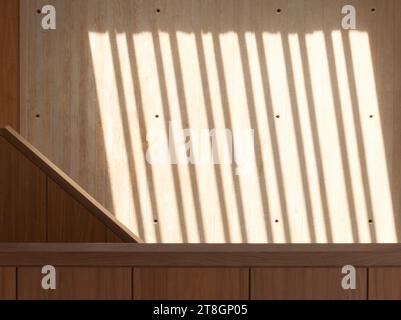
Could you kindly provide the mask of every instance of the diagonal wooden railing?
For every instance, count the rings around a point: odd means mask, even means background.
[[[113,215],[91,196],[72,179],[48,159],[20,135],[10,127],[6,127],[4,128],[0,128],[0,137],[4,138],[4,139],[41,170],[50,178],[61,187],[72,197],[102,223],[107,228],[118,237],[121,241],[128,242],[135,242],[139,243],[143,242],[138,236],[134,234],[126,227],[116,219]]]

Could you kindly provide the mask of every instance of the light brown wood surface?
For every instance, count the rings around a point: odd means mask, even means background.
[[[48,0],[57,9],[57,30],[43,31],[39,23],[43,17],[36,12],[42,1],[32,0],[21,3],[21,130],[24,136],[67,173],[121,222],[147,242],[196,243],[395,243],[400,241],[401,166],[399,140],[401,73],[400,5],[398,0],[290,0],[220,1],[178,0],[161,2],[152,0]],[[160,130],[167,136],[170,119],[180,128],[205,129],[221,128],[254,130],[255,159],[250,165],[256,169],[252,174],[236,175],[236,165],[151,165],[146,162],[147,134],[153,130]],[[342,5],[354,5],[357,13],[357,30],[341,30]]]
[[[133,286],[134,300],[238,300],[247,300],[249,297],[249,268],[134,268]]]
[[[16,300],[16,285],[17,281],[16,276],[16,268],[14,267],[3,267],[1,268],[0,269],[0,300]]]
[[[44,290],[41,285],[41,281],[44,276],[41,272],[41,268],[25,267],[27,268],[18,268],[18,300],[38,300],[42,299],[51,300],[128,300],[132,299],[132,272],[131,268],[104,268],[100,267],[86,268],[77,267],[63,268],[56,268],[56,290]]]
[[[356,274],[356,290],[344,290],[341,285],[341,281],[345,275],[341,273],[341,267],[335,268],[251,268],[251,294],[250,298],[254,300],[295,300],[299,299],[306,300],[341,300],[345,299],[362,300],[366,299],[367,295],[367,273],[366,268],[358,268]]]
[[[397,267],[383,267],[379,268],[369,268],[369,294],[368,296],[370,300],[401,300],[401,268]]]
[[[46,242],[46,175],[37,167],[27,159],[2,136],[0,136],[0,242]]]
[[[20,0],[3,0],[0,4],[0,62],[1,66],[0,73],[0,128],[6,125],[10,125],[18,131],[20,124],[19,101],[20,96],[19,83],[19,4]]]

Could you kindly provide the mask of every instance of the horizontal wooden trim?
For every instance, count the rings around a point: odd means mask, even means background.
[[[160,266],[235,267],[334,267],[348,264],[358,267],[381,266],[401,266],[401,244],[0,244],[0,266],[30,266],[50,264],[60,266]]]
[[[0,128],[0,136],[4,138],[40,169],[48,176],[88,210],[118,237],[123,241],[128,242],[135,242],[142,243],[143,241],[116,219],[113,215],[94,199],[74,181],[42,154],[33,146],[9,126],[4,128]]]

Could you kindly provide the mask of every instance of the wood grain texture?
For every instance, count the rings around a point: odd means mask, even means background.
[[[49,300],[128,300],[132,299],[132,275],[131,268],[108,268],[96,267],[90,268],[74,267],[68,268],[56,267],[56,290],[46,290],[42,289],[41,283],[43,276],[41,273],[41,268],[18,268],[18,300],[40,300],[44,299]]]
[[[16,268],[14,267],[2,267],[4,268],[0,268],[0,300],[16,300]]]
[[[107,242],[106,235],[108,229],[95,217],[78,202],[58,185],[48,177],[47,182],[47,205],[47,222],[48,242]]]
[[[0,128],[6,125],[10,125],[17,130],[19,130],[20,124],[19,101],[19,21],[19,0],[3,0],[0,5],[0,62],[1,66],[0,73]]]
[[[99,221],[95,224],[101,223],[106,230],[108,230],[115,235],[114,240],[110,237],[111,242],[118,238],[122,241],[127,242],[143,242],[140,239],[126,228],[102,206],[89,195],[69,177],[39,152],[29,143],[9,127],[4,128],[0,128],[0,138],[8,143],[10,147],[15,149],[12,154],[18,153],[27,162],[32,162],[32,167],[42,171],[43,175],[47,176],[47,180],[45,189],[47,202],[45,205],[51,210],[50,221],[55,228],[60,231],[64,228],[64,234],[58,236],[58,240],[62,238],[67,241],[65,232],[69,228],[69,233],[82,234],[88,233],[88,230],[83,230],[80,226],[80,219],[87,221]],[[9,163],[5,163],[3,170],[6,178],[13,181],[15,172],[7,170]],[[71,219],[65,215],[68,209],[73,209]],[[4,199],[5,203],[12,202],[14,198]],[[27,203],[23,204],[28,207],[30,199],[23,199]],[[55,230],[51,229],[51,238],[54,238]],[[61,215],[57,217],[60,206],[65,208],[60,211]],[[64,221],[65,225],[54,225],[61,221]],[[63,200],[58,203],[54,198],[59,196],[58,200]],[[22,176],[25,172],[19,172]],[[50,191],[51,197],[47,197]],[[91,240],[86,236],[87,241]],[[98,241],[98,238],[92,241]],[[102,238],[104,242],[105,236]],[[67,225],[69,226],[66,230]]]
[[[42,242],[46,241],[46,175],[37,167],[27,159],[7,141],[4,137],[0,136],[0,242]]]
[[[396,267],[390,268],[383,267],[381,268],[369,268],[369,287],[368,300],[401,300],[401,267]]]
[[[120,243],[124,242],[123,240],[116,235],[111,231],[108,228],[106,231],[106,242],[111,243]]]
[[[356,245],[336,244],[286,244],[195,244],[191,245],[177,244],[129,244],[125,243],[105,244],[91,244],[87,243],[73,244],[45,243],[47,244],[0,244],[0,266],[13,266],[17,265],[26,266],[51,264],[62,266],[72,266],[76,265],[89,266],[97,265],[108,266],[201,267],[339,267],[350,264],[357,267],[388,266],[401,266],[401,249],[399,244],[360,244]]]
[[[401,129],[394,125],[394,127],[399,129],[394,129],[393,140],[394,145],[393,148],[392,164],[393,166],[392,183],[394,194],[401,194],[401,167],[398,160],[401,156],[401,147],[397,140],[401,133]],[[394,101],[393,118],[392,120],[388,119],[388,125],[395,123],[399,123],[401,119],[401,60],[396,58],[394,64],[393,75],[394,73]],[[398,31],[401,30],[401,1],[395,1],[394,14],[395,32],[393,33],[394,41],[394,57],[401,57],[401,38]],[[394,209],[400,211],[401,209],[401,197],[394,197]]]
[[[296,300],[298,299],[307,300],[311,299],[316,300],[341,300],[345,299],[362,300],[367,298],[367,275],[366,268],[357,268],[356,290],[344,290],[341,286],[341,281],[344,275],[341,272],[341,267],[336,268],[251,268],[251,299],[256,300]]]
[[[237,299],[244,300],[248,299],[249,287],[249,269],[245,268],[134,268],[133,287],[134,285],[134,300],[235,300]]]
[[[394,243],[400,242],[401,156],[398,140],[400,129],[400,45],[399,0],[290,0],[220,1],[178,0],[161,2],[156,0],[49,0],[58,10],[58,29],[45,33],[40,27],[41,16],[36,13],[40,0],[31,0],[21,4],[21,130],[23,135],[66,172],[128,228],[148,242],[167,243]],[[204,129],[225,128],[232,130],[253,129],[255,156],[249,163],[252,174],[236,175],[237,165],[151,165],[146,161],[147,133],[158,132],[166,139],[170,130],[170,120],[178,128]],[[341,9],[345,5],[354,5],[357,13],[357,30],[343,30]]]

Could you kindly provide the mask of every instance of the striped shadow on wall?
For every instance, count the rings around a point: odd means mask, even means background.
[[[400,150],[397,139],[400,132],[401,60],[396,58],[401,55],[401,2],[392,0],[343,1],[339,0],[204,1],[196,0],[151,1],[131,0],[48,0],[57,9],[57,30],[45,31],[40,28],[41,15],[36,12],[43,1],[23,1],[21,11],[21,133],[76,181],[128,228],[148,242],[199,243],[377,243],[400,241]],[[168,139],[172,121],[180,129],[200,130],[205,129],[254,130],[254,161],[249,164],[254,170],[249,174],[237,175],[235,165],[165,165],[150,165],[145,158],[148,147],[147,135],[154,129]],[[341,30],[341,9],[344,4],[354,5],[357,11],[357,30]]]

